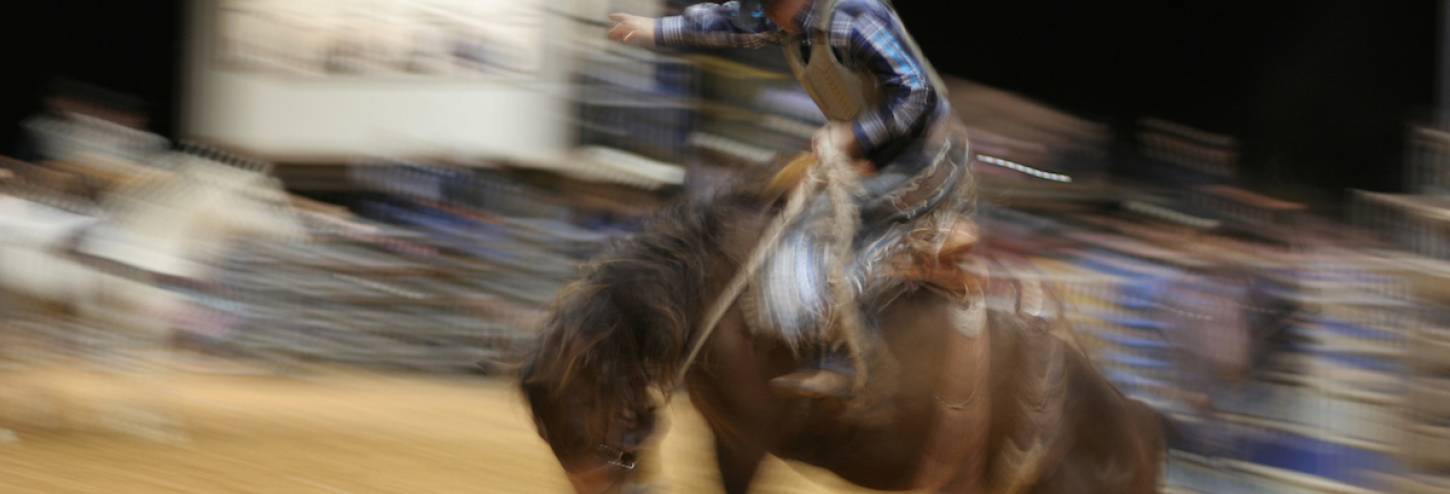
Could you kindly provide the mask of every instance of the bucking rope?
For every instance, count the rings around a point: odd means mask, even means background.
[[[859,392],[864,388],[866,376],[865,357],[862,352],[864,346],[860,313],[856,303],[857,293],[853,286],[850,271],[854,240],[858,231],[860,215],[856,199],[861,194],[860,177],[850,165],[850,161],[832,146],[824,146],[831,149],[824,155],[818,149],[818,156],[823,156],[823,170],[826,177],[825,187],[832,207],[831,221],[826,226],[833,235],[829,237],[831,253],[827,265],[827,284],[831,293],[830,318],[827,325],[826,341],[828,345],[837,343],[844,344],[856,370],[852,385],[854,391]]]

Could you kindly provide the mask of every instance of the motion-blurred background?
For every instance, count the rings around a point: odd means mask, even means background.
[[[692,2],[633,0],[53,0],[15,5],[0,98],[0,289],[0,440],[0,490],[11,492],[533,492],[563,487],[502,378],[476,364],[526,341],[555,291],[609,241],[632,233],[650,211],[685,194],[702,194],[743,170],[774,165],[802,149],[823,119],[787,74],[779,51],[641,50],[607,43],[606,13],[671,14]],[[1450,487],[1450,57],[1450,8],[1438,1],[1121,2],[901,0],[895,4],[932,63],[950,79],[952,101],[977,146],[986,243],[1021,258],[1067,293],[1073,319],[1111,380],[1180,423],[1165,489],[1189,492],[1446,492]],[[709,460],[685,418],[672,475],[681,493],[708,488]],[[763,489],[779,492],[831,490],[832,479],[783,471]],[[124,373],[126,387],[79,368]],[[1022,172],[1019,165],[1072,178],[1068,183]],[[128,432],[157,441],[130,442],[102,430]]]

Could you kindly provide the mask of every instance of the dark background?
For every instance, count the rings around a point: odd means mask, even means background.
[[[1141,116],[1161,117],[1241,138],[1247,176],[1259,185],[1294,184],[1333,190],[1352,187],[1394,191],[1400,184],[1405,122],[1427,116],[1434,99],[1439,12],[1434,0],[1313,0],[1150,2],[1045,0],[897,0],[897,7],[933,63],[944,72],[1017,92],[1087,118],[1112,124],[1124,140],[1131,137],[1132,122]],[[42,2],[8,2],[0,17],[14,20],[5,76],[7,90],[0,97],[0,147],[15,149],[20,120],[38,111],[44,88],[54,76],[63,76],[135,95],[147,105],[154,130],[175,137],[184,0],[49,0]]]
[[[1382,190],[1399,189],[1406,122],[1427,115],[1434,98],[1438,8],[1434,0],[1313,0],[1156,2],[1056,1],[1045,0],[969,1],[951,16],[940,16],[927,0],[899,0],[896,4],[928,56],[940,70],[1020,93],[1090,119],[1111,123],[1122,137],[1131,136],[1132,121],[1141,116],[1156,116],[1241,138],[1246,178],[1262,186],[1301,184],[1332,190],[1354,187]]]
[[[6,38],[7,56],[3,61],[5,85],[0,98],[0,122],[5,126],[0,137],[3,149],[10,152],[18,143],[20,123],[40,110],[48,87],[59,76],[135,97],[144,105],[153,129],[167,136],[174,136],[179,92],[183,8],[186,0],[45,0],[8,2],[0,9],[0,19],[6,19],[11,27],[0,30]]]

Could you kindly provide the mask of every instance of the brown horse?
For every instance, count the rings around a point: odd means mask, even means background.
[[[868,314],[893,373],[872,373],[873,386],[888,389],[866,412],[842,402],[776,396],[767,381],[798,367],[797,354],[777,337],[752,330],[737,306],[730,309],[686,375],[684,387],[712,430],[720,475],[727,493],[746,493],[765,454],[823,467],[862,487],[887,490],[923,489],[940,492],[1061,492],[1156,493],[1162,450],[1159,418],[1150,409],[1116,391],[1062,333],[1061,318],[1033,316],[1051,296],[1040,285],[999,280],[987,282],[967,304],[926,289],[912,289]],[[521,385],[541,437],[549,444],[578,492],[593,493],[619,489],[631,480],[639,454],[653,434],[659,399],[675,391],[675,378],[700,328],[700,318],[755,243],[774,210],[759,197],[738,186],[707,201],[679,204],[658,215],[644,232],[613,247],[559,297],[540,339],[522,370]]]

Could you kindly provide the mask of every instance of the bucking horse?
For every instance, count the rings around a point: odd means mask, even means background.
[[[1115,390],[1077,345],[1051,286],[1013,274],[1012,263],[986,252],[974,252],[963,262],[970,279],[960,294],[903,278],[898,263],[871,263],[870,292],[886,296],[862,297],[859,305],[884,369],[870,373],[869,393],[843,400],[782,396],[769,381],[798,367],[806,356],[789,338],[758,323],[759,279],[714,322],[709,314],[748,262],[762,235],[789,202],[762,192],[759,181],[743,179],[706,198],[687,199],[658,213],[638,235],[615,244],[585,269],[582,278],[561,291],[539,337],[520,367],[520,384],[540,436],[548,443],[577,493],[622,491],[635,483],[644,451],[652,445],[662,406],[675,392],[684,391],[711,431],[721,480],[726,493],[746,493],[765,454],[822,467],[857,485],[874,489],[963,493],[994,492],[1156,493],[1164,448],[1161,419],[1153,410]]]

